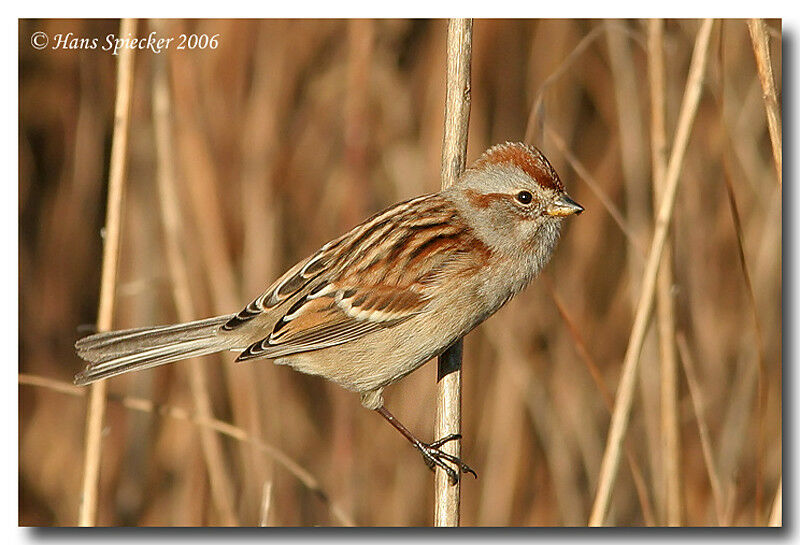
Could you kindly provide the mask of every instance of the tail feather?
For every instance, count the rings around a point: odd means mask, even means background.
[[[140,328],[98,333],[81,339],[74,344],[80,355],[85,354],[90,357],[95,352],[103,355],[120,354],[155,344],[161,345],[175,342],[206,338],[215,334],[218,327],[227,322],[234,315],[228,315],[190,322],[171,325]]]
[[[234,348],[237,339],[229,335],[219,335],[219,328],[233,316],[230,315],[168,326],[161,326],[100,333],[83,338],[76,342],[75,347],[78,355],[89,363],[85,370],[75,376],[74,381],[76,385],[84,385],[102,379],[137,370],[146,369],[184,359],[218,352]]]

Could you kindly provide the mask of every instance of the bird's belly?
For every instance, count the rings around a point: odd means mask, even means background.
[[[440,295],[436,307],[393,327],[373,332],[351,342],[315,351],[291,355],[275,360],[279,364],[287,364],[301,372],[322,376],[350,390],[358,392],[367,392],[384,387],[406,376],[437,355],[492,314],[508,297],[489,297],[484,293],[487,283],[493,280],[490,275],[462,286],[460,290]]]
[[[441,316],[430,315],[410,320],[391,328],[371,333],[355,341],[311,352],[297,354],[277,359],[276,364],[286,364],[303,373],[322,376],[352,391],[365,392],[384,387],[406,376],[443,351],[458,337],[458,333],[464,326],[451,320],[442,320]]]

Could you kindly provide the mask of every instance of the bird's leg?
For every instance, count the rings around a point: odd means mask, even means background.
[[[441,467],[447,474],[452,484],[455,485],[459,479],[459,471],[465,473],[470,473],[477,478],[477,473],[457,457],[442,451],[439,447],[447,443],[461,438],[461,434],[452,434],[431,443],[425,443],[416,438],[411,431],[406,428],[402,423],[383,406],[381,406],[375,410],[406,438],[422,455],[423,459],[428,467],[432,470],[437,466]],[[454,465],[458,468],[458,472],[451,467],[446,462]]]

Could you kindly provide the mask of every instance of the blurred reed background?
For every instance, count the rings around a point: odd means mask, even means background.
[[[186,292],[195,318],[237,311],[290,265],[373,212],[395,201],[438,190],[444,96],[445,20],[182,21],[139,21],[137,35],[220,34],[216,51],[136,52],[121,253],[114,324],[118,328],[174,322],[180,317],[173,293]],[[609,424],[608,402],[616,392],[653,227],[652,89],[664,96],[666,146],[671,146],[699,21],[665,21],[650,53],[663,54],[665,80],[657,90],[648,83],[648,40],[659,28],[646,21],[547,20],[475,20],[469,160],[496,142],[527,139],[545,152],[586,214],[567,222],[560,246],[542,278],[465,339],[463,457],[480,475],[463,483],[463,525],[584,525],[590,516]],[[643,350],[626,445],[607,524],[762,525],[769,522],[781,476],[781,195],[747,21],[715,22],[703,92],[682,169],[670,245],[672,274],[665,320],[674,324],[678,357],[670,364],[660,353],[656,311]],[[432,519],[433,477],[413,450],[381,418],[361,408],[357,395],[266,361],[233,366],[234,355],[202,358],[215,423],[191,421],[195,403],[188,363],[111,379],[103,440],[98,510],[99,525],[428,525]],[[70,384],[81,365],[71,346],[96,320],[104,216],[114,105],[116,58],[103,51],[35,50],[29,44],[33,31],[95,37],[119,32],[118,20],[20,21],[19,219],[20,305],[19,522],[23,525],[76,525],[84,452],[86,394]],[[435,404],[435,364],[430,364],[386,391],[387,406],[420,436],[432,439]],[[781,25],[767,23],[778,96],[781,90]],[[212,426],[222,458],[206,462],[200,431]],[[185,261],[187,281],[176,287],[171,280],[169,259]],[[175,198],[165,203],[158,176],[176,190]],[[222,480],[211,488],[209,470]]]

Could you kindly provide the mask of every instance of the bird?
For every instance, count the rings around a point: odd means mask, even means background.
[[[320,376],[360,395],[362,405],[386,418],[421,454],[428,467],[445,469],[451,483],[457,483],[461,473],[478,474],[459,458],[443,451],[440,446],[462,437],[456,433],[429,443],[421,441],[384,407],[383,390],[443,352],[503,306],[535,278],[553,255],[565,217],[582,213],[584,208],[569,197],[555,169],[538,148],[524,143],[508,142],[490,147],[446,189],[401,202],[383,210],[294,265],[239,312],[185,323],[96,333],[75,342],[76,354],[88,363],[75,377],[74,384],[81,385],[190,358],[226,351],[237,351],[236,362],[267,358],[306,374]]]

